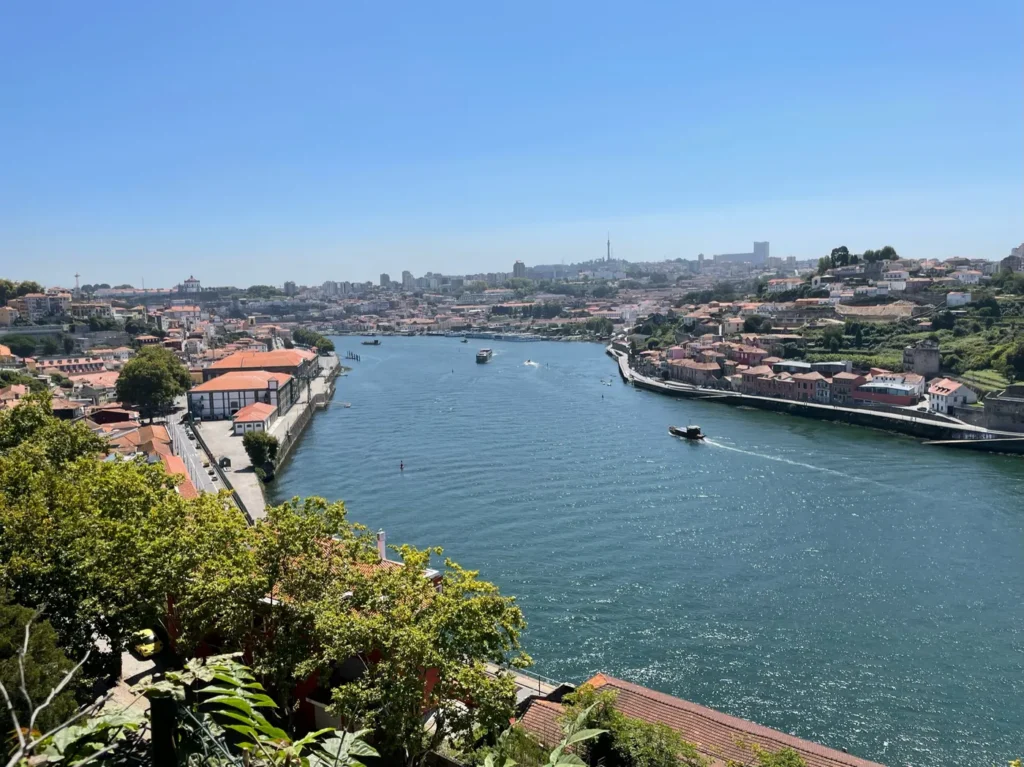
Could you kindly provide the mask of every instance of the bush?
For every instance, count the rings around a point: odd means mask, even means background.
[[[252,464],[255,468],[265,472],[267,464],[273,464],[278,453],[279,443],[276,437],[266,432],[260,431],[254,431],[245,433],[243,440],[243,446]]]
[[[655,724],[626,716],[615,708],[615,692],[599,692],[589,685],[584,685],[566,698],[566,718],[571,721],[583,711],[591,709],[585,727],[607,731],[586,747],[590,764],[599,763],[612,767],[705,767],[708,762],[697,750],[694,745],[686,741],[674,730],[662,724]]]

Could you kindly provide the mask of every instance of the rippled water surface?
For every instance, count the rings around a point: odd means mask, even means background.
[[[518,596],[530,625],[525,641],[540,673],[577,682],[600,670],[890,765],[991,765],[1024,753],[1024,459],[966,454],[923,446],[910,439],[808,419],[667,398],[620,384],[614,365],[598,345],[490,342],[496,354],[487,366],[474,363],[477,341],[384,338],[380,348],[361,347],[355,338],[335,338],[340,354],[352,349],[363,358],[339,384],[332,406],[315,417],[276,483],[274,499],[313,494],[346,501],[353,519],[388,532],[389,541],[442,546],[451,557]],[[669,438],[667,425],[698,422],[711,439],[703,445]]]

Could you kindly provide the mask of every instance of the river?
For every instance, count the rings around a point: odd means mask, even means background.
[[[517,597],[530,624],[524,641],[541,674],[577,683],[598,670],[891,765],[1000,765],[1024,751],[1024,459],[929,448],[910,438],[784,415],[666,397],[625,386],[602,347],[592,344],[488,342],[440,338],[383,338],[381,347],[361,347],[356,338],[334,338],[340,354],[350,349],[363,357],[340,382],[331,407],[316,415],[271,489],[271,501],[304,494],[345,500],[352,519],[387,531],[389,542],[444,546],[445,553]],[[668,424],[699,423],[710,438],[704,445],[681,442],[666,435]],[[486,343],[496,350],[491,364],[475,364],[475,351]]]

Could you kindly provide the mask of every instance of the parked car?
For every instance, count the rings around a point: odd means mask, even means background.
[[[136,659],[141,660],[149,659],[159,654],[163,650],[164,644],[153,629],[144,629],[133,633],[129,651]]]

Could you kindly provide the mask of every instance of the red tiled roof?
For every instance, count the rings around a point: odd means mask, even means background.
[[[265,422],[270,416],[276,412],[276,406],[265,403],[253,403],[241,409],[233,415],[233,420],[237,422]]]
[[[263,390],[268,389],[270,380],[277,381],[279,387],[285,385],[292,379],[291,375],[284,373],[274,373],[263,370],[251,370],[249,371],[234,371],[226,373],[196,386],[192,387],[191,392],[237,391],[252,390]]]
[[[271,367],[298,367],[304,362],[315,357],[314,353],[296,349],[289,350],[277,350],[265,352],[237,352],[214,363],[209,367],[215,369],[261,369]]]
[[[724,761],[730,759],[745,763],[750,759],[750,753],[738,745],[737,741],[750,744],[758,744],[772,751],[790,747],[798,752],[809,767],[881,767],[881,765],[702,706],[599,673],[587,682],[597,690],[613,690],[617,693],[616,708],[626,716],[669,726],[707,755]]]
[[[562,705],[546,700],[536,699],[531,702],[518,723],[531,735],[547,748],[553,748],[558,745],[565,736],[558,719],[563,712]]]
[[[946,395],[950,394],[963,386],[961,383],[944,378],[931,384],[929,390],[929,394]]]
[[[189,477],[183,461],[179,456],[171,455],[164,455],[162,458],[166,473],[173,476],[180,476],[184,479],[177,485],[178,494],[187,499],[197,498],[199,494]]]

